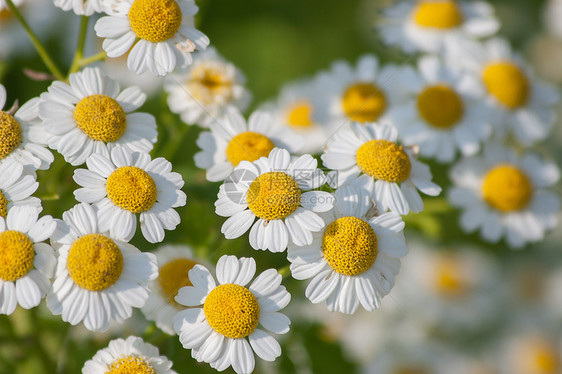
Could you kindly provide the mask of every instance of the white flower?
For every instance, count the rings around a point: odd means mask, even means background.
[[[132,373],[136,373],[141,374],[145,373],[162,374],[177,374],[171,368],[173,363],[164,356],[160,356],[158,348],[148,343],[145,343],[140,337],[130,336],[125,340],[120,338],[110,341],[108,348],[103,349],[98,351],[94,357],[86,362],[82,370],[82,374]]]
[[[518,156],[512,150],[504,148],[498,144],[490,143],[484,149],[484,154],[462,160],[451,170],[451,178],[455,185],[448,193],[448,198],[451,204],[463,210],[460,220],[460,225],[465,232],[479,230],[483,239],[490,242],[496,242],[505,235],[508,246],[515,248],[523,247],[526,242],[534,242],[542,239],[546,231],[556,226],[559,207],[559,197],[544,188],[554,184],[560,178],[560,171],[554,163],[544,161],[532,153],[528,153]]]
[[[485,95],[475,95],[463,88],[463,81],[467,76],[433,56],[425,56],[418,61],[419,76],[409,81],[408,86],[411,96],[407,102],[390,109],[388,116],[389,121],[398,129],[404,144],[409,146],[418,145],[420,155],[425,157],[434,158],[440,162],[451,162],[458,148],[463,156],[474,155],[480,148],[480,143],[490,138],[492,127],[489,108],[485,103]]]
[[[406,215],[411,211],[416,213],[423,210],[423,202],[417,190],[427,195],[436,196],[442,189],[431,181],[432,176],[428,166],[416,160],[412,151],[397,144],[398,133],[395,128],[386,125],[374,123],[363,125],[352,121],[351,126],[347,126],[336,133],[328,144],[322,159],[326,167],[337,171],[337,182],[339,186],[349,183],[363,173],[371,192],[380,213],[390,210],[401,215]]]
[[[228,108],[218,122],[209,124],[211,131],[201,132],[197,140],[197,145],[203,150],[194,156],[196,166],[207,170],[206,176],[209,181],[223,181],[241,161],[253,162],[261,157],[267,157],[274,147],[287,149],[291,153],[297,152],[302,144],[302,139],[287,128],[273,125],[271,117],[268,113],[259,111],[252,114],[247,122],[235,108]]]
[[[71,10],[77,15],[81,15],[90,16],[96,12],[100,13],[105,10],[104,5],[105,0],[54,0],[54,5],[60,8],[65,11],[69,11]]]
[[[50,281],[53,276],[56,264],[55,252],[51,246],[43,242],[52,235],[56,228],[56,222],[50,215],[38,219],[40,208],[33,206],[16,206],[9,211],[6,220],[0,215],[0,277],[0,314],[12,314],[18,304],[25,309],[36,307],[46,295],[51,285]]]
[[[123,0],[112,5],[111,15],[100,18],[95,25],[95,30],[98,37],[105,38],[102,47],[107,53],[109,57],[118,57],[129,52],[127,61],[128,69],[139,74],[147,70],[156,75],[163,76],[175,70],[177,62],[183,67],[192,62],[191,52],[197,49],[203,50],[209,45],[209,39],[202,33],[194,28],[194,16],[197,12],[198,8],[193,0]]]
[[[408,53],[413,53],[418,51],[427,52],[439,52],[446,42],[456,43],[466,39],[474,39],[491,36],[496,33],[500,26],[499,22],[494,15],[493,7],[488,3],[481,1],[429,0],[416,1],[412,0],[402,0],[397,2],[392,6],[385,10],[383,14],[384,19],[379,23],[379,29],[386,44],[395,45]]]
[[[1,163],[0,164],[0,217],[7,218],[7,213],[12,207],[20,205],[30,205],[41,209],[41,203],[39,199],[31,196],[37,189],[39,185],[37,181],[34,173],[26,172],[23,166],[12,158]]]
[[[297,245],[306,245],[312,243],[312,233],[321,230],[324,226],[324,220],[315,212],[324,212],[332,208],[332,197],[329,193],[321,191],[307,191],[322,186],[325,182],[325,176],[317,167],[317,160],[308,155],[304,155],[293,161],[290,160],[289,152],[275,147],[267,158],[263,157],[253,163],[242,161],[219,189],[218,198],[215,204],[217,214],[228,218],[222,226],[221,231],[227,239],[237,238],[245,233],[251,227],[249,241],[252,248],[277,252],[284,251],[290,239]],[[258,220],[254,223],[256,216]]]
[[[400,258],[406,255],[408,251],[403,234],[404,223],[399,215],[391,212],[374,217],[368,213],[372,206],[368,191],[361,189],[358,184],[340,187],[335,193],[336,203],[333,209],[322,215],[326,224],[325,230],[313,233],[313,242],[309,245],[300,247],[290,244],[288,248],[288,259],[291,263],[290,269],[294,278],[300,280],[311,279],[305,294],[313,304],[326,302],[328,310],[351,314],[355,313],[359,304],[369,311],[380,308],[381,298],[388,294],[394,285],[394,280],[400,268]]]
[[[117,147],[122,147],[130,151],[149,152],[152,148],[157,136],[155,118],[147,113],[132,113],[144,103],[147,96],[136,87],[130,87],[121,91],[117,82],[103,75],[99,68],[87,68],[82,71],[69,76],[70,85],[57,81],[53,82],[46,93],[41,94],[39,106],[39,117],[43,120],[45,131],[50,134],[49,147],[55,149],[64,156],[66,161],[74,165],[82,165],[91,154],[96,153],[108,156],[110,151]]]
[[[100,218],[100,231],[110,231],[111,236],[128,242],[136,232],[136,214],[139,214],[142,234],[150,243],[161,242],[164,238],[164,230],[174,230],[180,222],[180,216],[173,208],[184,206],[186,202],[186,195],[181,189],[184,183],[180,174],[171,171],[173,165],[162,157],[152,160],[147,153],[129,152],[122,148],[112,149],[110,157],[99,154],[93,154],[86,162],[88,169],[75,169],[74,180],[82,187],[73,193],[78,201],[94,204],[98,210]]]
[[[511,131],[519,141],[525,145],[529,145],[547,137],[551,130],[556,118],[553,106],[559,101],[560,97],[556,89],[552,86],[537,79],[531,69],[521,57],[511,51],[507,40],[496,38],[482,44],[473,42],[460,43],[451,45],[449,56],[451,63],[465,68],[474,78],[465,84],[466,92],[471,93],[476,96],[487,95],[489,103],[496,109],[497,117],[492,120],[498,123],[498,137],[502,138]]]
[[[251,95],[244,85],[246,80],[242,72],[231,63],[227,61],[212,47],[195,55],[193,62],[186,70],[176,72],[167,79],[164,87],[168,94],[167,101],[171,111],[180,115],[183,122],[187,124],[197,124],[204,127],[208,127],[222,115],[227,107],[233,106],[244,112],[251,100]]]
[[[514,326],[510,326],[509,335],[505,336],[500,343],[498,366],[500,372],[516,374],[555,374],[559,373],[562,366],[562,342],[560,338],[559,331],[557,327],[553,329],[550,327],[559,326],[554,320],[546,320],[543,318],[537,322],[538,315],[534,316],[536,317],[521,321]]]
[[[58,253],[58,261],[54,283],[47,296],[47,306],[54,315],[62,315],[63,321],[75,325],[83,321],[86,328],[92,331],[106,331],[111,320],[121,323],[132,315],[132,307],[141,308],[149,296],[148,283],[159,275],[155,256],[150,253],[141,253],[136,247],[110,236],[99,229],[100,220],[92,206],[82,203],[63,213],[63,221],[59,221],[52,242]]]
[[[245,287],[254,277],[256,266],[254,258],[242,258],[238,259],[234,256],[222,256],[217,263],[217,285],[213,277],[205,267],[197,265],[188,273],[193,286],[181,288],[175,300],[182,305],[193,307],[178,313],[174,319],[174,327],[184,348],[192,350],[192,357],[199,361],[207,362],[218,371],[222,371],[231,366],[236,373],[252,373],[255,363],[253,351],[263,360],[272,361],[281,355],[281,346],[268,332],[258,328],[258,323],[267,330],[276,334],[286,334],[289,330],[290,320],[280,312],[290,301],[290,295],[281,284],[282,276],[274,269],[268,269],[255,278],[249,287]]]

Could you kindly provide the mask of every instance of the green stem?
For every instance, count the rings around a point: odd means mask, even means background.
[[[77,46],[75,54],[70,68],[68,72],[67,77],[71,74],[78,71],[80,67],[80,63],[83,57],[83,55],[87,33],[87,30],[89,18],[86,16],[81,16]]]
[[[89,57],[81,59],[79,62],[80,67],[86,66],[94,62],[98,61],[103,60],[107,57],[107,53],[104,51],[94,55],[93,55]]]
[[[31,29],[18,9],[14,4],[12,0],[6,0],[7,3],[10,9],[18,19],[27,33],[31,41],[44,63],[51,73],[56,79],[60,80],[64,80],[64,76],[58,68],[45,49],[37,37]]]

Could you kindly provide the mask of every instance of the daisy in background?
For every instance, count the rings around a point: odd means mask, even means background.
[[[149,152],[156,141],[157,135],[155,119],[150,113],[133,113],[146,101],[146,95],[134,86],[121,91],[117,82],[103,75],[99,68],[87,68],[82,71],[70,75],[68,84],[57,81],[53,82],[46,93],[41,94],[39,106],[39,116],[43,121],[44,130],[50,135],[49,147],[55,149],[64,156],[65,160],[75,166],[83,164],[90,155],[95,153],[109,156],[110,150],[121,147],[131,152]]]
[[[192,357],[201,362],[206,362],[219,372],[231,366],[237,374],[250,373],[254,370],[255,360],[252,350],[264,361],[273,361],[281,355],[281,347],[274,337],[262,329],[258,325],[275,334],[286,334],[289,330],[290,320],[279,311],[289,304],[291,296],[281,284],[282,276],[274,269],[269,269],[260,274],[251,283],[257,267],[253,258],[237,258],[233,256],[222,256],[217,263],[216,273],[218,284],[205,266],[197,265],[188,272],[192,286],[181,288],[176,298],[177,302],[190,308],[178,313],[174,319],[174,327],[184,348],[192,350]]]
[[[40,208],[32,206],[16,206],[9,211],[6,218],[0,216],[0,296],[0,314],[12,314],[18,304],[25,309],[36,307],[46,295],[51,285],[50,281],[53,276],[56,264],[55,252],[51,246],[43,242],[53,234],[56,228],[56,221],[50,216],[45,216],[39,219]]]
[[[203,127],[208,127],[222,115],[227,107],[233,106],[244,112],[251,100],[251,95],[245,87],[246,79],[242,72],[224,58],[212,47],[195,55],[193,62],[186,70],[178,71],[166,79],[165,89],[168,94],[167,101],[171,111],[179,114],[183,122],[187,124],[196,124]]]
[[[147,70],[155,75],[163,76],[175,70],[177,64],[183,67],[192,62],[191,53],[197,50],[205,50],[209,43],[209,39],[202,33],[194,27],[194,15],[199,11],[193,0],[125,0],[111,4],[110,15],[101,18],[96,22],[95,29],[97,36],[105,39],[102,46],[109,57],[118,57],[128,52],[127,65],[130,70],[140,74]]]
[[[37,189],[39,185],[34,174],[25,171],[24,167],[12,158],[0,163],[0,217],[7,218],[7,212],[15,206],[24,205],[28,205],[36,207],[41,211],[41,203],[40,199],[31,196]]]
[[[398,130],[405,145],[411,146],[418,145],[420,155],[425,157],[434,158],[440,162],[451,162],[454,158],[458,148],[464,157],[474,155],[480,148],[480,143],[486,140],[491,136],[492,126],[490,119],[490,108],[485,104],[484,95],[475,95],[464,87],[464,82],[471,77],[442,62],[439,58],[432,56],[427,56],[418,60],[419,76],[409,82],[408,86],[411,97],[405,103],[391,108],[388,115],[388,119]]]
[[[559,181],[560,171],[554,163],[545,161],[531,153],[525,153],[519,156],[512,150],[495,143],[489,143],[484,149],[483,155],[463,159],[452,168],[450,177],[456,187],[451,188],[448,194],[448,199],[452,205],[461,208],[460,225],[464,231],[469,232],[479,230],[482,238],[490,242],[498,242],[504,235],[508,245],[513,248],[521,248],[528,242],[535,242],[543,239],[545,232],[556,226],[559,207],[559,198],[552,192],[544,189]]]
[[[57,229],[53,235],[52,242],[58,254],[58,260],[54,282],[47,296],[47,306],[54,315],[62,315],[62,320],[73,325],[83,322],[87,329],[93,331],[104,331],[109,328],[110,319],[120,323],[132,316],[132,307],[139,308],[143,307],[149,295],[148,283],[158,277],[158,268],[155,255],[151,253],[142,253],[135,247],[108,234],[100,229],[100,221],[94,208],[83,202],[63,213],[63,220],[58,220]]]
[[[82,370],[82,374],[132,373],[161,374],[177,374],[171,368],[173,363],[164,356],[160,356],[158,348],[148,343],[145,343],[141,337],[129,336],[126,340],[121,338],[110,341],[108,348],[103,349],[98,351],[94,357],[86,362]]]
[[[263,157],[252,163],[243,160],[220,187],[215,207],[216,214],[228,218],[222,226],[221,231],[227,239],[238,238],[250,229],[249,242],[253,249],[269,250],[273,252],[281,252],[285,250],[290,239],[295,245],[309,245],[312,241],[312,233],[321,230],[324,226],[324,221],[316,212],[324,212],[332,208],[332,195],[326,192],[309,190],[321,187],[325,182],[325,177],[322,171],[317,168],[317,160],[309,155],[304,155],[291,162],[290,153],[284,149],[274,148],[267,158]],[[258,220],[254,223],[257,216]]]
[[[491,36],[498,31],[500,24],[494,13],[493,7],[485,1],[426,0],[400,0],[390,7],[384,10],[382,19],[378,26],[384,42],[389,45],[395,45],[407,53],[424,52],[439,52],[447,42],[461,42],[467,39],[477,39]]]
[[[498,137],[503,138],[506,134],[511,132],[522,144],[529,145],[545,138],[549,135],[556,118],[553,106],[561,99],[558,93],[554,87],[537,79],[528,64],[518,55],[512,52],[508,42],[503,39],[496,38],[482,44],[474,42],[451,44],[449,50],[450,63],[455,65],[464,67],[474,78],[469,84],[465,85],[467,92],[475,96],[487,96],[489,102],[496,112],[497,118],[493,119],[498,123]]]
[[[173,165],[162,157],[152,160],[147,153],[129,152],[122,148],[112,149],[110,157],[99,154],[93,154],[86,162],[88,169],[76,169],[73,177],[76,183],[82,187],[73,192],[78,201],[94,204],[98,211],[100,228],[102,232],[109,231],[112,237],[128,242],[135,234],[137,225],[135,216],[139,214],[142,234],[151,243],[161,242],[164,238],[164,230],[174,230],[180,222],[180,216],[173,208],[184,206],[186,202],[186,196],[182,189],[184,182],[180,174],[171,171]]]
[[[283,148],[293,154],[300,149],[303,143],[301,138],[289,129],[281,126],[275,126],[269,113],[260,111],[254,112],[247,122],[237,109],[231,107],[224,110],[224,115],[215,122],[210,124],[211,131],[201,132],[197,140],[197,145],[202,149],[194,157],[196,166],[206,170],[206,177],[211,182],[224,181],[233,170],[242,161],[253,162],[262,157],[268,157],[274,147]]]
[[[81,15],[90,16],[96,12],[100,13],[105,10],[104,4],[104,0],[54,0],[54,5],[60,8],[65,11],[73,11],[77,15]]]
[[[431,181],[432,176],[428,166],[416,160],[412,150],[404,148],[397,143],[398,135],[396,128],[382,124],[372,123],[363,125],[353,121],[350,126],[346,126],[336,133],[328,143],[325,152],[321,157],[326,167],[337,172],[337,185],[341,186],[349,183],[362,174],[369,177],[363,177],[371,180],[367,187],[371,192],[380,213],[390,210],[401,215],[406,215],[411,211],[415,213],[423,211],[423,202],[417,190],[427,195],[434,196],[440,194],[441,188]]]

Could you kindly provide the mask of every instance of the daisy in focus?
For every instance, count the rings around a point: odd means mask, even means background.
[[[178,71],[169,77],[164,87],[168,95],[167,101],[171,111],[179,114],[183,122],[187,124],[196,124],[203,127],[209,127],[212,122],[221,117],[227,107],[234,106],[243,112],[248,106],[251,100],[251,95],[245,87],[246,79],[242,72],[231,63],[226,60],[212,47],[195,55],[192,65],[183,71]]]
[[[54,281],[47,297],[47,306],[54,315],[62,315],[62,320],[73,325],[83,322],[87,330],[94,331],[107,331],[111,319],[121,323],[132,316],[132,307],[139,308],[143,307],[149,295],[148,283],[158,277],[158,268],[155,255],[151,253],[142,253],[134,246],[115,238],[100,230],[99,225],[101,220],[92,206],[82,203],[63,213],[63,220],[58,220],[57,229],[53,235],[52,242],[58,254],[58,260]]]
[[[453,43],[468,39],[475,39],[488,37],[496,33],[501,25],[494,15],[494,11],[491,5],[483,1],[428,0],[401,0],[383,11],[383,20],[378,27],[384,42],[389,45],[395,45],[407,53],[424,52],[439,52],[447,42]]]
[[[217,214],[224,217],[229,217],[222,226],[221,231],[227,239],[238,238],[250,229],[249,240],[251,248],[279,252],[285,251],[290,238],[295,245],[309,245],[312,241],[312,232],[320,231],[324,226],[324,220],[316,213],[328,211],[333,205],[331,193],[309,190],[321,187],[325,182],[325,177],[322,171],[317,168],[317,160],[309,155],[304,155],[291,162],[290,153],[284,149],[274,148],[267,158],[263,157],[253,163],[242,161],[219,189],[218,198],[215,204]]]
[[[163,76],[174,71],[177,65],[183,67],[192,62],[191,53],[197,50],[205,50],[209,43],[209,39],[202,33],[194,27],[194,15],[198,12],[198,8],[193,0],[127,0],[112,4],[110,15],[101,18],[96,22],[95,29],[97,36],[105,39],[102,46],[109,57],[120,57],[128,52],[127,65],[130,70],[139,74],[149,70],[153,75]]]
[[[351,182],[361,174],[366,175],[376,182],[368,188],[372,190],[372,196],[380,213],[390,210],[401,215],[406,215],[411,211],[415,213],[423,211],[423,202],[417,190],[427,195],[436,196],[441,192],[441,188],[431,181],[432,177],[429,167],[421,162],[417,161],[412,150],[402,147],[397,143],[398,135],[396,128],[382,124],[372,123],[364,125],[353,121],[350,126],[346,126],[336,133],[327,145],[325,153],[321,157],[327,168],[337,171],[337,185],[341,186]]]
[[[171,171],[173,165],[162,157],[152,160],[147,153],[129,152],[122,148],[112,149],[110,157],[99,154],[93,154],[86,162],[88,169],[76,169],[73,177],[76,183],[82,187],[74,191],[74,195],[78,201],[94,204],[100,218],[99,225],[102,232],[109,231],[111,236],[127,242],[134,236],[137,226],[136,215],[139,215],[141,231],[144,237],[151,243],[161,242],[165,235],[164,230],[174,230],[180,222],[180,215],[173,209],[186,205],[186,195],[181,189],[185,183],[180,174]]]
[[[7,212],[15,206],[22,205],[28,205],[37,207],[41,211],[41,203],[40,199],[31,196],[37,189],[39,185],[34,174],[27,173],[23,166],[12,158],[0,163],[0,195],[0,217],[7,218]]]
[[[121,91],[117,82],[107,77],[97,68],[87,68],[82,71],[70,75],[68,84],[57,81],[53,82],[46,93],[41,94],[39,106],[39,116],[43,121],[44,130],[49,134],[49,147],[55,149],[64,156],[65,160],[75,166],[83,164],[90,155],[95,153],[108,156],[112,149],[121,147],[133,152],[149,152],[156,141],[157,135],[155,119],[150,113],[133,113],[146,101],[146,95],[134,86]]]
[[[110,341],[109,346],[97,352],[93,358],[85,363],[81,374],[122,374],[126,373],[147,374],[177,374],[171,368],[173,363],[164,356],[160,356],[158,348],[148,343],[145,343],[141,338],[133,336],[129,336],[126,340],[121,338]]]
[[[6,218],[0,216],[0,296],[0,314],[12,314],[18,305],[25,309],[29,309],[38,306],[47,293],[51,285],[50,281],[53,276],[56,264],[55,252],[51,246],[43,242],[53,234],[56,228],[56,222],[50,215],[39,218],[40,208],[32,206],[16,206],[9,211]]]
[[[301,138],[289,129],[279,126],[275,126],[269,113],[258,111],[253,113],[247,122],[236,108],[228,108],[218,122],[209,124],[211,131],[201,132],[197,140],[197,145],[202,149],[194,157],[196,166],[206,170],[206,179],[213,182],[224,181],[234,169],[243,161],[253,162],[262,157],[268,157],[274,147],[283,148],[293,154],[300,149],[303,143]]]
[[[177,302],[190,308],[178,313],[174,319],[174,327],[184,348],[192,350],[192,357],[201,362],[206,362],[219,372],[231,366],[237,374],[250,373],[254,370],[255,362],[253,351],[264,361],[273,361],[281,355],[281,348],[277,340],[268,333],[284,334],[289,331],[290,320],[279,311],[289,304],[291,296],[281,284],[282,276],[274,269],[269,269],[260,274],[247,286],[254,277],[256,269],[254,258],[237,258],[233,256],[223,256],[218,260],[216,270],[218,285],[209,271],[201,265],[196,265],[188,274],[193,286],[181,288],[176,298]]]
[[[560,171],[554,163],[545,161],[534,154],[528,152],[518,157],[513,150],[505,148],[498,144],[490,143],[484,149],[483,155],[463,159],[452,168],[450,175],[455,186],[448,192],[448,199],[453,206],[461,208],[460,225],[464,231],[469,232],[479,230],[482,238],[489,242],[498,242],[504,235],[508,245],[513,248],[521,248],[528,242],[534,242],[544,239],[545,232],[556,227],[559,207],[559,198],[552,192],[544,189],[559,181]]]
[[[485,95],[475,95],[464,88],[466,79],[471,79],[434,56],[427,56],[418,60],[419,77],[409,81],[411,99],[402,104],[390,109],[388,119],[398,130],[405,145],[411,146],[418,145],[420,155],[424,157],[433,158],[440,162],[451,162],[454,158],[458,148],[464,157],[474,155],[480,148],[480,144],[491,136],[492,126],[490,119],[490,109],[485,103]]]

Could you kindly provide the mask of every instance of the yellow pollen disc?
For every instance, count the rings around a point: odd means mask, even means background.
[[[11,115],[4,111],[0,111],[0,160],[4,159],[20,145],[22,141],[22,129],[20,125],[16,119]]]
[[[7,216],[7,206],[8,202],[1,190],[0,191],[0,217],[4,218],[4,220]]]
[[[156,374],[155,370],[144,358],[137,356],[125,356],[111,363],[107,370],[104,374]]]
[[[131,6],[128,15],[132,31],[140,38],[153,43],[161,42],[169,39],[174,36],[180,27],[182,19],[182,12],[177,2],[173,0],[135,0]]]
[[[376,234],[370,225],[362,219],[350,216],[337,219],[327,227],[322,240],[322,249],[325,260],[333,270],[343,275],[352,276],[358,275],[370,269],[376,259],[378,251],[378,242]]]
[[[144,170],[134,166],[127,166],[118,168],[110,174],[107,179],[106,186],[107,194],[109,198],[116,206],[134,213],[139,213],[150,209],[156,201],[157,197],[157,187],[152,177]]]
[[[27,274],[33,268],[34,254],[33,242],[23,233],[16,231],[5,231],[0,234],[0,280],[13,282]]]
[[[440,1],[429,1],[421,0],[414,11],[414,20],[419,26],[431,28],[444,29],[448,29],[456,27],[462,23],[463,17],[461,11],[455,1],[450,0]]]
[[[99,234],[87,234],[76,240],[72,245],[69,251],[67,259],[67,268],[70,276],[77,285],[90,291],[102,291],[108,288],[117,282],[122,273],[123,267],[123,256],[119,248],[115,242],[106,236]]]
[[[483,81],[489,93],[497,99],[502,104],[511,109],[515,109],[525,105],[528,100],[530,92],[530,85],[528,79],[521,69],[514,64],[509,62],[491,63],[485,67],[482,76]]]
[[[229,143],[226,150],[227,159],[236,167],[241,161],[247,161],[252,162],[262,157],[267,157],[272,149],[275,147],[274,143],[264,135],[257,133],[248,131],[248,132],[241,133],[235,136]]]
[[[205,104],[215,103],[218,97],[227,101],[232,99],[233,93],[232,88],[233,82],[225,72],[217,67],[201,64],[191,69],[190,76],[186,83],[186,84],[188,90],[196,100],[201,101]]]
[[[127,126],[126,115],[124,111],[117,101],[106,95],[96,94],[82,98],[76,105],[73,115],[75,121],[79,129],[83,131],[89,138],[97,141],[112,142],[119,140],[125,131]]]
[[[0,10],[0,23],[4,23],[4,21],[9,21],[13,18],[13,14],[8,7]]]
[[[311,127],[314,123],[312,119],[313,110],[314,110],[311,104],[305,101],[294,104],[288,111],[287,116],[287,121],[291,126],[301,128]]]
[[[187,273],[196,265],[196,262],[185,258],[178,258],[170,261],[160,267],[159,272],[158,281],[162,291],[163,295],[169,303],[177,307],[181,307],[174,299],[181,287],[188,286],[192,286]]]
[[[343,110],[350,119],[361,123],[372,122],[379,118],[381,114],[385,111],[387,105],[385,93],[375,85],[371,83],[357,83],[348,87],[345,92],[342,99]]]
[[[385,140],[372,140],[363,144],[358,150],[356,155],[357,163],[362,172],[371,176],[377,179],[395,183],[400,183],[409,178],[411,170],[411,163],[409,157],[402,147],[392,142]]]
[[[258,217],[266,220],[281,219],[286,217],[293,213],[300,204],[301,192],[297,183],[292,177],[285,173],[281,172],[268,172],[261,175],[252,182],[247,193],[247,200],[250,210]]]
[[[438,261],[434,275],[434,284],[438,291],[447,296],[458,296],[464,294],[467,290],[468,286],[466,280],[463,276],[462,271],[462,264],[452,258],[449,258]]]
[[[512,165],[506,164],[502,164],[489,171],[485,177],[482,187],[483,196],[489,205],[503,212],[508,212],[520,210],[526,207],[532,198],[533,191],[533,187],[528,177],[518,168]]]
[[[254,294],[244,287],[234,284],[224,284],[217,287],[210,292],[205,301],[203,309],[208,323],[214,330],[225,337],[234,339],[243,338],[251,334],[257,326],[259,320],[260,312],[259,304]]]
[[[417,106],[421,117],[429,124],[434,127],[441,129],[447,129],[452,127],[457,124],[462,117],[464,112],[463,103],[457,93],[449,87],[445,85],[434,85],[426,88],[417,98]]]

